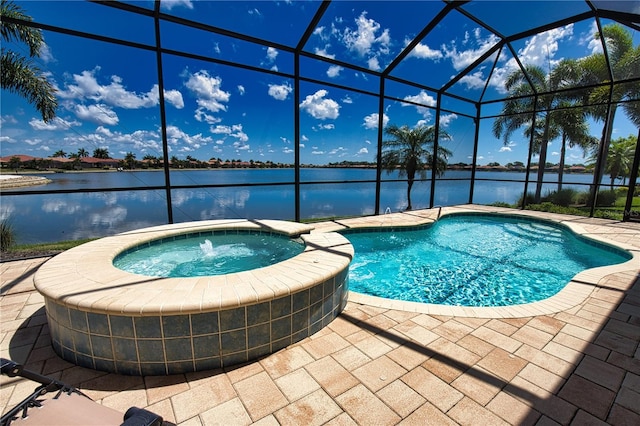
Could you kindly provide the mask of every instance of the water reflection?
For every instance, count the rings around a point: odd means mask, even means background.
[[[12,196],[1,196],[0,219],[10,221],[19,243],[51,242],[72,239],[99,237],[169,222],[165,190],[129,190],[128,191]],[[173,222],[233,218],[294,220],[295,216],[295,193],[292,185],[174,189],[171,193]],[[301,196],[300,214],[303,219],[366,215],[375,213],[375,182],[361,183],[331,184],[324,183],[301,185]],[[478,180],[474,187],[474,204],[488,204],[496,201],[515,203],[522,194],[524,182]],[[140,185],[140,179],[135,176],[138,172],[126,173],[87,173],[69,177],[69,188],[63,185],[64,180],[58,179],[49,189],[72,189],[83,185],[94,188],[107,183],[114,187],[124,187],[128,184]],[[469,180],[438,180],[434,205],[450,205],[468,202],[470,184]],[[387,180],[381,183],[380,210],[403,211],[407,208],[407,181],[393,182]],[[307,181],[339,180],[348,182],[369,177],[362,175],[362,170],[339,169],[326,171],[314,169],[304,176]],[[431,182],[415,182],[412,192],[413,209],[428,208],[430,204]],[[205,171],[201,174],[206,181],[231,182],[237,175],[230,171]],[[268,170],[254,171],[246,170],[241,173],[249,181],[255,182],[272,176]],[[141,172],[145,180],[155,185],[162,185],[162,172]],[[188,172],[188,183],[196,182],[200,172]],[[281,179],[291,172],[272,171]],[[552,183],[544,187],[545,191],[556,189]],[[95,177],[98,181],[93,184],[84,182]],[[446,177],[455,178],[456,174],[447,172]],[[583,175],[584,182],[590,182],[590,176]],[[491,173],[482,175],[492,179]],[[397,177],[384,175],[388,179]]]

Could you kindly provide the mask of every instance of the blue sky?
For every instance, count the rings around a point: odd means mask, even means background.
[[[289,48],[294,48],[317,10],[319,2],[209,1],[172,0],[161,3],[165,13],[273,42],[270,47],[169,23],[161,24],[161,47],[188,52],[192,59],[165,53],[162,58],[169,156],[207,160],[211,158],[271,161],[294,163],[294,57]],[[17,96],[3,91],[1,101],[0,155],[21,154],[47,158],[60,149],[68,153],[105,147],[117,159],[132,151],[138,158],[162,155],[158,80],[155,52],[45,31],[45,47],[37,63],[57,89],[60,106],[56,120],[44,124],[33,107]],[[301,81],[298,107],[300,111],[300,162],[320,164],[344,161],[375,161],[379,107],[377,97],[360,91],[378,93],[380,78],[366,71],[383,71],[442,8],[443,2],[335,1],[330,5],[303,50],[339,62],[335,63],[300,57],[300,75],[320,82]],[[389,75],[439,89],[497,42],[498,37],[460,13],[454,12],[427,35]],[[148,46],[155,44],[153,19],[86,2],[18,2],[37,22],[129,41]],[[594,36],[596,21],[590,19],[513,42],[519,61],[550,69],[563,58],[580,58],[603,49]],[[588,10],[584,1],[548,2],[473,2],[466,8],[507,36],[544,23],[547,18],[559,19]],[[436,92],[387,80],[385,93],[394,98],[385,100],[383,124],[411,125],[435,123]],[[503,52],[484,92],[495,55],[450,87],[450,93],[474,100],[492,100],[504,96],[503,80],[517,66],[510,52]],[[474,105],[444,96],[441,123],[452,139],[444,145],[454,153],[449,162],[471,162],[474,133],[473,120],[465,116],[476,114]],[[519,131],[505,144],[491,134],[492,120],[481,120],[478,163],[526,161],[527,141]],[[638,133],[619,108],[614,125],[614,138]],[[201,60],[197,57],[213,58],[267,71],[261,72]],[[568,150],[568,164],[585,162],[580,149]],[[559,141],[550,143],[548,161],[558,162]],[[486,106],[481,115],[498,114],[501,103]],[[603,123],[591,122],[591,133],[599,137]],[[150,9],[154,2],[127,2]],[[640,43],[640,34],[630,29],[636,45]],[[23,46],[7,45],[23,53]]]

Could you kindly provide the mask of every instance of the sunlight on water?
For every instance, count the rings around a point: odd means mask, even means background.
[[[344,234],[354,246],[355,254],[349,273],[350,290],[379,297],[427,303],[467,306],[501,306],[539,301],[556,294],[580,271],[594,267],[620,263],[629,259],[628,254],[620,250],[589,244],[564,228],[540,222],[508,218],[471,215],[444,217],[433,226],[411,231],[376,231]]]
[[[254,269],[274,264],[295,256],[304,250],[304,244],[280,236],[251,234],[241,234],[239,235],[215,235],[204,240],[200,237],[195,236],[184,239],[171,241],[147,247],[118,256],[114,261],[114,266],[129,272],[149,276],[172,277],[185,277],[219,275]]]

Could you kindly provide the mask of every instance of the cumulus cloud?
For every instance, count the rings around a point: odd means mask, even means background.
[[[436,61],[443,58],[444,54],[440,50],[436,50],[432,49],[428,46],[426,44],[418,43],[410,53],[409,53],[408,57],[414,57],[422,59],[430,59]],[[405,40],[405,44],[408,44],[408,40]]]
[[[377,34],[381,27],[379,23],[372,19],[366,18],[367,12],[363,11],[359,17],[355,19],[357,29],[346,28],[343,33],[343,42],[347,48],[362,57],[371,53],[373,48],[377,47],[380,51],[388,53],[388,49],[390,42],[389,30],[385,29],[379,36]]]
[[[162,0],[161,4],[161,8],[167,10],[171,10],[175,7],[182,6],[187,8],[188,9],[193,9],[193,4],[191,0]]]
[[[63,119],[59,117],[55,117],[55,118],[47,123],[41,120],[37,119],[31,119],[29,123],[31,127],[35,130],[43,130],[50,131],[67,130],[72,127],[76,127],[81,125],[81,123],[77,121],[70,121]]]
[[[429,106],[435,107],[437,103],[436,99],[423,90],[422,90],[416,95],[411,96],[407,96],[403,99],[417,104],[427,105],[424,106],[414,105],[403,103],[402,106],[415,106],[416,110],[420,114],[427,120],[431,115],[431,109],[427,108],[426,106]]]
[[[119,119],[117,115],[109,106],[102,104],[89,105],[89,106],[78,104],[75,108],[75,114],[80,119],[93,122],[102,125],[116,125],[119,123]]]
[[[338,65],[333,65],[329,67],[326,73],[328,77],[333,78],[337,77],[344,68]]]
[[[457,118],[458,118],[458,115],[454,113],[449,113],[451,114],[445,114],[440,116],[440,125],[444,127],[448,127],[451,123],[451,122]]]
[[[217,76],[210,76],[206,70],[202,70],[190,75],[185,85],[197,98],[197,106],[211,112],[227,111],[224,103],[228,102],[230,98],[230,93],[221,89],[222,79]]]
[[[459,51],[455,41],[451,42],[448,46],[444,44],[443,48],[445,57],[451,60],[453,67],[458,71],[463,69],[471,64],[489,49],[497,44],[501,40],[493,34],[489,34],[485,37],[483,37],[481,30],[477,28],[470,33],[466,31],[463,46],[469,45],[473,47]]]
[[[573,23],[566,26],[553,29],[533,36],[526,41],[524,47],[518,50],[517,54],[521,62],[525,65],[529,65],[540,66],[547,70],[549,65],[553,68],[562,58],[556,58],[559,47],[559,42],[573,36]],[[514,58],[510,58],[507,62],[503,60],[493,73],[489,84],[494,87],[501,93],[505,93],[504,82],[509,74],[519,68]]]
[[[268,94],[275,99],[280,100],[286,100],[288,96],[292,91],[293,89],[289,83],[285,83],[280,85],[272,84],[268,84]]]
[[[249,141],[249,136],[244,132],[242,124],[235,124],[230,126],[226,125],[217,125],[210,128],[211,133],[216,134],[220,134],[225,135],[225,138],[230,137],[234,139],[233,146],[237,149],[246,150],[244,149],[249,149],[249,145],[245,143]],[[216,141],[217,144],[221,145],[220,141]]]
[[[328,53],[327,48],[328,50],[329,46],[325,46],[324,48],[320,48],[316,47],[314,50],[314,52],[316,55],[324,57],[330,59],[335,59],[335,55],[333,54]]]
[[[513,147],[514,147],[517,145],[513,142],[509,142],[508,144],[501,147],[498,151],[499,152],[511,152]]]
[[[210,143],[213,142],[213,138],[209,136],[204,136],[200,133],[194,135],[190,135],[176,126],[171,125],[167,127],[167,139],[169,144],[181,146],[181,148],[188,148],[188,150],[192,151]]]
[[[368,150],[366,147],[364,147],[360,149],[357,154],[359,155],[368,154],[369,151]]]
[[[331,99],[326,99],[325,97],[328,93],[326,90],[322,89],[311,95],[306,96],[305,100],[299,105],[301,109],[305,111],[314,118],[322,120],[329,119],[338,119],[340,106],[337,102]]]
[[[238,92],[241,96],[245,94],[245,87],[242,85],[238,85],[237,88]]]
[[[379,115],[378,113],[372,113],[372,114],[365,116],[363,126],[367,129],[378,129]],[[386,127],[389,121],[389,117],[385,114],[383,114],[383,128]]]
[[[277,57],[279,52],[278,51],[278,50],[272,47],[268,47],[267,50],[267,59],[271,61],[272,63]]]
[[[159,90],[158,85],[154,85],[147,93],[138,93],[127,90],[123,83],[122,78],[116,75],[111,76],[111,82],[107,85],[103,85],[98,82],[95,74],[100,70],[100,66],[90,71],[86,70],[72,76],[73,83],[67,84],[64,89],[59,89],[57,95],[63,99],[89,100],[94,102],[127,109],[151,108],[159,104]],[[165,91],[165,97],[168,102],[179,108],[184,106],[181,93],[172,89],[171,91]]]

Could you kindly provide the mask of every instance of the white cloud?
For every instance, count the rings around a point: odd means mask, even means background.
[[[408,57],[414,57],[422,59],[427,59],[438,60],[443,58],[443,53],[439,50],[434,50],[425,44],[418,43],[410,53],[409,53]],[[405,45],[408,44],[409,40],[405,40]]]
[[[440,116],[440,125],[444,127],[448,127],[452,121],[456,119],[458,115],[454,113],[450,113],[452,114],[445,114]]]
[[[317,47],[314,49],[314,53],[319,56],[321,56],[330,59],[335,59],[335,55],[333,54],[328,53],[327,49],[331,46],[328,46],[328,45],[323,48],[322,49]]]
[[[449,46],[445,45],[442,46],[445,57],[451,60],[453,67],[458,71],[463,69],[471,64],[489,49],[497,44],[501,40],[493,34],[489,34],[486,38],[482,38],[481,32],[476,29],[473,33],[473,37],[470,37],[468,31],[465,35],[465,39],[462,44],[466,46],[468,44],[473,46],[472,48],[464,50],[458,50],[455,41],[451,42]]]
[[[78,104],[75,108],[75,114],[80,119],[90,121],[102,125],[116,125],[119,123],[119,119],[117,115],[109,106],[102,104],[91,105],[87,106]]]
[[[128,109],[150,108],[159,104],[159,90],[158,85],[154,85],[148,92],[139,94],[135,92],[128,91],[122,83],[122,78],[116,75],[111,76],[111,83],[108,85],[102,85],[98,83],[95,73],[99,71],[101,67],[97,67],[90,71],[86,70],[78,74],[73,74],[73,84],[67,84],[64,89],[59,89],[57,95],[63,99],[84,99],[117,107]],[[180,109],[184,106],[181,93],[175,90],[165,91],[166,100]]]
[[[198,106],[212,112],[225,111],[227,107],[223,104],[229,101],[231,93],[221,90],[222,80],[220,77],[213,77],[205,70],[201,70],[189,76],[188,80],[185,85],[190,91],[196,95]]]
[[[285,84],[277,85],[273,84],[269,84],[268,89],[268,94],[275,99],[280,100],[286,100],[288,96],[292,91],[293,89],[290,84],[286,83]]]
[[[353,104],[353,100],[347,95],[341,100],[342,103],[347,104]]]
[[[331,130],[335,129],[335,125],[331,123],[327,124],[322,124],[315,126],[314,126],[311,128],[315,131],[326,130]]]
[[[40,48],[39,54],[39,58],[45,63],[55,62],[55,59],[49,47],[46,43],[43,43]]]
[[[509,142],[508,144],[501,147],[500,148],[498,151],[499,152],[511,152],[513,147],[517,146],[515,145],[517,144],[513,142]]]
[[[63,119],[59,117],[55,117],[55,118],[47,123],[41,120],[35,119],[30,120],[29,125],[35,130],[57,131],[58,130],[67,130],[72,127],[76,127],[81,125],[81,123],[77,121],[68,121]]]
[[[381,53],[388,53],[389,44],[390,44],[389,30],[385,29],[378,37],[376,34],[381,28],[379,23],[372,19],[366,19],[367,12],[363,11],[359,17],[355,21],[358,29],[346,28],[343,33],[343,41],[347,48],[352,51],[357,53],[361,57],[371,54],[374,47],[376,45]]]
[[[267,50],[267,59],[272,62],[275,61],[278,55],[278,50],[272,47],[268,47]]]
[[[162,0],[161,3],[161,7],[166,10],[170,10],[178,6],[183,6],[189,9],[193,9],[193,5],[191,0]]]
[[[184,108],[184,101],[181,93],[177,90],[170,90],[166,91],[166,89],[164,93],[165,102],[167,102],[171,104],[178,109],[180,109]],[[156,90],[159,87],[155,86]]]
[[[557,28],[535,35],[527,40],[524,47],[518,50],[517,54],[523,65],[530,65],[539,66],[546,70],[550,67],[555,66],[562,58],[555,58],[559,48],[559,41],[572,37],[573,33],[573,23],[569,25]],[[502,66],[496,67],[489,84],[494,87],[501,93],[505,93],[504,82],[509,74],[510,74],[519,67],[514,58],[510,58],[508,61],[504,62]]]
[[[329,67],[326,73],[328,77],[333,78],[337,77],[344,68],[338,65],[333,65]]]
[[[238,85],[237,88],[238,92],[241,96],[245,94],[245,87],[242,85]]]
[[[419,104],[436,107],[437,100],[423,90],[421,90],[417,95],[411,96],[407,96],[403,99],[405,100]],[[415,106],[416,110],[420,114],[426,119],[431,117],[432,110],[424,106],[420,106],[403,103],[402,106]]]
[[[357,154],[359,155],[364,154],[368,154],[368,149],[365,147],[364,147],[360,149]]]
[[[484,87],[486,83],[484,74],[482,69],[480,70],[466,75],[459,80],[462,84],[466,85],[467,88],[474,89],[479,89]]]
[[[201,107],[196,109],[194,116],[196,120],[200,122],[204,122],[208,124],[214,124],[218,123],[222,121],[222,119],[218,117],[216,117],[210,114],[207,114],[204,108]]]
[[[378,58],[374,56],[375,57],[372,57],[367,60],[367,64],[369,69],[375,71],[380,71],[381,69]]]
[[[379,118],[379,114],[377,113],[372,113],[372,114],[365,116],[363,126],[367,129],[376,129],[378,128]],[[389,117],[385,114],[383,114],[383,128],[386,127],[389,121]]]
[[[340,105],[335,101],[331,99],[325,99],[325,97],[328,93],[326,90],[322,89],[311,95],[306,96],[305,100],[299,105],[301,109],[305,111],[314,118],[322,120],[329,119],[336,119],[339,115]]]

